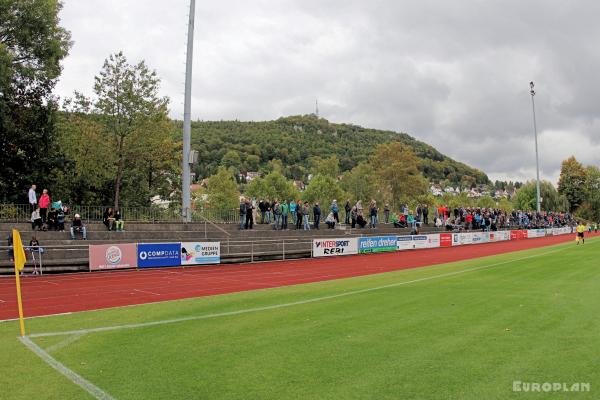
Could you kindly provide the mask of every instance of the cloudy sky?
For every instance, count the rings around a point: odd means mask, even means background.
[[[561,161],[572,154],[585,164],[600,164],[600,78],[600,53],[598,49],[600,2],[589,0],[464,0],[449,1],[359,0],[231,0],[209,1],[197,0],[192,117],[207,120],[270,120],[281,116],[311,113],[318,98],[321,115],[331,121],[406,132],[434,146],[446,154],[483,170],[493,179],[530,179],[536,175],[529,80],[536,81],[536,102],[542,177],[557,180]],[[71,31],[74,43],[56,92],[61,96],[70,96],[75,89],[90,94],[94,78],[108,54],[122,50],[131,61],[145,60],[162,78],[162,93],[171,98],[171,115],[182,119],[188,0],[63,0],[62,24]]]

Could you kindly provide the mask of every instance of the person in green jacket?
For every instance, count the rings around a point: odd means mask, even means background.
[[[289,207],[286,200],[285,199],[281,205],[280,204],[281,218],[281,229],[287,229],[287,225],[288,217]]]

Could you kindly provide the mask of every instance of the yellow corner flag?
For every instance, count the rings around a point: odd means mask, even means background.
[[[21,336],[25,336],[25,331],[23,315],[23,309],[21,292],[20,277],[20,273],[24,268],[26,260],[25,252],[23,246],[19,231],[15,229],[12,229],[13,246],[13,250],[15,267],[16,286],[18,305],[19,316],[20,326],[20,330]]]

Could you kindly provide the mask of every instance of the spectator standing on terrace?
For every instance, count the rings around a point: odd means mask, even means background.
[[[360,200],[358,200],[356,204],[357,213],[358,213],[362,214],[363,210],[362,201]]]
[[[246,199],[241,197],[239,209],[240,225],[240,230],[242,230],[245,228],[245,224],[247,211],[246,204]]]
[[[420,204],[417,204],[417,206],[415,212],[416,220],[417,222],[421,222],[422,220],[422,209]]]
[[[289,207],[286,200],[284,200],[280,207],[281,207],[281,228],[287,230],[288,226],[288,219]]]
[[[307,201],[306,202],[305,200],[304,205],[302,208],[302,213],[304,224],[304,230],[310,230],[309,219],[309,205]]]
[[[70,230],[71,238],[71,240],[75,240],[75,235],[78,231],[82,233],[83,240],[87,240],[87,231],[85,226],[83,223],[79,214],[75,214]]]
[[[292,218],[291,219],[293,225],[297,224],[297,204],[295,201],[291,200],[289,204],[289,208],[290,212]]]
[[[320,206],[318,202],[316,202],[313,208],[314,228],[318,230],[319,230],[319,226],[321,214],[321,211]]]
[[[402,214],[404,215],[405,219],[408,219],[409,211],[408,205],[406,204],[405,203],[402,207]]]
[[[271,224],[272,220],[272,206],[271,202],[267,199],[264,204],[265,204],[266,222],[267,224]]]
[[[28,192],[28,198],[30,206],[30,212],[34,212],[37,207],[37,196],[35,191],[36,189],[36,185],[32,184]]]
[[[261,219],[260,220],[260,224],[264,224],[265,218],[266,209],[264,200],[261,199],[259,202],[258,206],[261,216],[260,214]]]
[[[384,206],[384,212],[385,224],[388,224],[390,219],[390,208],[388,203],[387,202]]]
[[[258,214],[257,207],[257,203],[256,198],[252,198],[251,202],[250,202],[252,213],[252,219],[253,221],[257,221],[257,212]]]
[[[336,222],[339,223],[339,208],[336,200],[334,199],[332,202],[330,209],[330,212],[334,214],[333,215],[335,219]]]
[[[370,226],[371,230],[376,228],[377,220],[377,215],[378,211],[377,207],[376,202],[375,200],[372,200],[369,206]]]
[[[350,213],[351,223],[351,227],[353,230],[356,226],[356,225],[358,214],[356,206],[355,206],[351,209]]]
[[[298,200],[296,204],[297,214],[296,225],[296,229],[298,229],[298,230],[302,228],[303,220],[303,208],[302,204],[300,200]]]
[[[254,215],[255,209],[250,202],[249,199],[245,199],[246,210],[246,214],[245,229],[253,229],[254,219]]]
[[[39,200],[40,215],[44,224],[47,220],[47,216],[48,208],[51,202],[51,200],[47,189],[43,189],[43,192]]]
[[[335,229],[335,225],[336,223],[335,218],[332,212],[330,212],[325,220],[325,221],[327,225],[328,229]]]
[[[422,209],[423,217],[423,223],[426,225],[428,225],[428,215],[429,209],[428,211],[428,206],[425,204]]]
[[[352,208],[350,204],[350,200],[348,199],[344,207],[345,213],[345,223],[347,226],[350,222],[350,213]]]
[[[272,209],[274,216],[274,227],[275,231],[280,229],[281,211],[281,207],[278,200],[276,199],[273,204],[273,209]]]
[[[56,223],[56,229],[61,232],[64,232],[65,218],[65,212],[62,206],[57,210]]]
[[[32,230],[36,230],[40,231],[42,230],[43,224],[40,214],[40,212],[39,208],[35,208],[31,215],[31,222]]]

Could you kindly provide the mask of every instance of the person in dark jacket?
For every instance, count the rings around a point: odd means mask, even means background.
[[[428,225],[428,206],[426,205],[424,205],[422,210],[423,216],[423,223],[426,225]]]
[[[239,210],[240,222],[240,230],[243,230],[245,227],[246,217],[247,213],[246,204],[246,200],[244,197],[240,202]]]
[[[254,208],[251,203],[249,199],[245,199],[246,210],[246,214],[245,229],[253,229],[253,222],[254,224],[253,217],[253,210]]]
[[[315,229],[319,230],[319,226],[321,214],[321,211],[320,206],[318,202],[316,202],[313,208],[314,226]]]
[[[261,216],[260,224],[264,224],[266,211],[266,208],[264,200],[261,199],[259,202],[258,207],[259,210],[261,215],[260,218]]]
[[[349,200],[348,199],[344,207],[345,213],[345,224],[349,224],[350,222],[350,213],[352,209],[351,205]]]

